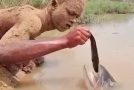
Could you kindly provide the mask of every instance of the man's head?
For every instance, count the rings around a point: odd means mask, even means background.
[[[81,15],[84,8],[85,0],[51,0],[51,4],[50,4],[53,8],[53,10],[51,14],[52,18],[52,21],[54,25],[54,27],[60,31],[64,31],[70,28],[74,22],[74,20],[80,16]]]

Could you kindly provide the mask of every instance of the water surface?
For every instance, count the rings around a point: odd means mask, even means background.
[[[129,15],[131,16],[127,16],[127,20],[125,17],[121,20],[115,19],[111,21],[104,23],[89,25],[94,36],[95,36],[98,48],[98,50],[100,58],[100,63],[105,66],[117,81],[120,85],[120,87],[113,90],[134,90],[134,39],[134,15]],[[45,56],[46,60],[44,61],[46,61],[45,65],[40,68],[30,75],[29,75],[24,79],[22,83],[17,89],[18,90],[87,90],[84,83],[83,71],[83,67],[84,63],[89,65],[89,70],[92,69],[91,59],[90,46],[90,39],[85,45],[76,47],[76,48],[71,49],[67,49],[56,52]],[[49,34],[56,34],[53,36],[58,36],[59,33],[55,32],[57,33],[50,33],[45,36],[49,38]]]

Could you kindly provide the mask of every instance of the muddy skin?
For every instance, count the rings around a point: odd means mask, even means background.
[[[62,32],[68,29],[72,26],[73,22],[72,21],[81,15],[82,11],[83,11],[84,7],[85,0],[72,0],[74,1],[70,3],[70,1],[68,0],[51,0],[47,7],[43,8],[42,10],[38,9],[35,8],[29,5],[24,6],[20,7],[13,7],[6,9],[1,9],[0,12],[0,39],[1,39],[0,43],[1,45],[5,45],[18,41],[24,40],[28,40],[35,39],[37,36],[46,31],[51,31],[49,30],[57,29]],[[21,69],[21,72],[30,73],[35,66],[41,66],[41,64],[45,62],[44,61],[41,57],[41,59],[36,59],[29,61],[31,62],[18,63],[10,65],[8,64],[0,65],[4,68],[5,67],[6,72],[10,72],[9,74],[11,78],[9,78],[9,80],[12,78],[16,77],[16,73],[17,75]],[[69,14],[72,13],[74,14]],[[17,81],[16,79],[15,81]]]
[[[37,67],[38,67],[42,66],[45,62],[45,58],[44,57],[40,57],[36,59],[35,58],[34,62],[36,66]]]
[[[17,23],[15,22],[20,22],[18,21],[21,15],[21,12],[26,11],[26,12],[29,11],[35,10],[35,8],[30,6],[24,6],[20,7],[14,7],[7,9],[5,9],[1,10],[0,15],[1,19],[0,17],[1,21],[0,19],[0,30],[2,30],[0,37],[2,41],[3,39],[4,44],[9,43],[9,41],[11,42],[13,41],[10,41],[10,39],[11,36],[11,39],[14,35],[13,33],[10,33],[10,35],[7,34],[7,35],[5,33],[9,31],[7,30],[11,30],[9,29]],[[35,60],[28,62],[26,64],[26,62],[23,64],[8,65],[4,65],[5,67],[5,69],[6,67],[8,71],[12,73],[11,74],[15,76],[18,72],[20,69],[26,73],[30,73],[35,66],[34,62],[33,61]],[[24,36],[20,38],[20,40],[26,39],[26,37]],[[16,36],[15,37],[19,39],[16,34]],[[7,38],[5,37],[7,36],[7,37]],[[10,36],[9,38],[8,36]],[[4,38],[3,36],[4,35]],[[14,40],[15,42],[15,39]]]

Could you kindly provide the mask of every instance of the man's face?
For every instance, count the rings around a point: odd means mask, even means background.
[[[70,2],[66,2],[64,3],[59,6],[53,11],[52,16],[53,23],[56,29],[57,29],[62,32],[63,31],[64,31],[70,28],[73,24],[76,18],[78,18],[81,14],[83,10],[83,9],[82,5],[75,5],[78,3]]]

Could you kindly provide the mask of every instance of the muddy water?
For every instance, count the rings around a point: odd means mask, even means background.
[[[90,27],[92,32],[96,39],[100,58],[101,62],[100,63],[105,66],[117,81],[118,82],[120,86],[116,89],[113,90],[134,90],[134,39],[134,16],[128,16],[128,19],[120,20],[116,20],[105,23],[91,25]],[[83,46],[79,46],[75,48],[62,50],[45,56],[46,60],[46,64],[39,69],[35,71],[35,72],[23,79],[22,84],[15,90],[87,90],[84,83],[83,71],[83,67],[84,63],[89,65],[89,70],[91,70],[91,64],[90,45],[90,41],[89,41]]]

